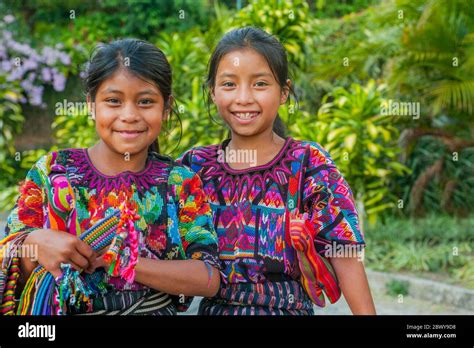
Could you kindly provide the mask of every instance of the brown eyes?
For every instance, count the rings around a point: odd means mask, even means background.
[[[118,104],[119,102],[119,100],[114,98],[108,98],[110,99],[106,99],[105,101],[110,104]]]
[[[138,101],[138,103],[141,105],[148,106],[153,104],[156,102],[152,99],[143,99]],[[114,98],[109,98],[104,101],[107,103],[116,106],[114,105],[118,105],[122,102],[118,99]]]
[[[145,99],[141,100],[138,102],[144,105],[149,105],[154,104],[154,100],[150,99]]]
[[[255,87],[265,87],[270,85],[266,82],[263,81],[259,81],[254,84]],[[225,87],[229,87],[227,88],[234,87],[236,84],[232,82],[225,82],[221,84],[223,85],[221,86]]]

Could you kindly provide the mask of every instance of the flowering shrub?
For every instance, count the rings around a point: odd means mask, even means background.
[[[66,77],[67,67],[72,63],[69,55],[61,50],[62,44],[57,44],[53,47],[46,46],[40,49],[33,49],[29,43],[17,41],[8,27],[16,20],[12,15],[8,15],[0,20],[0,75],[6,76],[6,83],[18,82],[22,90],[22,95],[19,100],[22,104],[29,104],[35,106],[45,107],[43,100],[44,86],[51,85],[55,91],[63,91],[66,84]]]
[[[18,177],[24,177],[27,170],[24,158],[27,154],[18,152],[14,146],[14,137],[21,132],[25,120],[23,115],[22,104],[27,104],[44,108],[43,95],[45,87],[49,85],[57,92],[65,90],[67,69],[71,62],[70,56],[61,50],[61,43],[52,47],[46,46],[39,49],[33,48],[30,43],[20,39],[14,34],[18,32],[15,16],[7,15],[0,19],[0,170],[2,174],[0,178],[0,206],[2,207],[10,205],[17,193],[17,187]]]

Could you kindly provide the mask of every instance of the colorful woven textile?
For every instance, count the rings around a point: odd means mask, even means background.
[[[66,231],[79,237],[82,231],[86,231],[107,216],[112,215],[124,203],[139,216],[133,223],[136,234],[136,239],[124,241],[121,246],[117,239],[113,241],[131,260],[135,257],[169,260],[190,258],[201,260],[218,269],[220,265],[217,256],[217,240],[212,224],[210,207],[205,201],[201,181],[197,175],[166,157],[154,153],[150,153],[144,170],[138,173],[124,172],[114,176],[103,175],[93,166],[86,149],[68,149],[48,154],[40,159],[29,172],[26,179],[20,189],[20,196],[7,221],[6,235],[10,236],[16,233],[26,234],[36,229],[47,228]],[[102,271],[97,271],[97,278],[84,277],[85,283],[97,292],[100,287],[104,292],[136,291],[147,289],[144,285],[134,282],[129,282],[118,275],[114,276]],[[5,260],[3,270],[7,277],[14,276],[14,260]],[[63,188],[63,194],[57,194],[57,190],[51,190],[52,183]],[[173,302],[170,306],[177,307],[180,301],[172,296]],[[133,279],[133,272],[130,268],[125,278]],[[93,300],[90,308],[81,308],[85,313],[94,309]],[[138,255],[133,256],[133,244],[137,245]],[[71,187],[63,180],[65,175]],[[67,205],[74,206],[71,210],[67,209]],[[177,309],[184,310],[185,305]],[[105,288],[100,284],[106,284]]]
[[[222,263],[223,290],[210,302],[209,307],[213,301],[221,305],[227,301],[222,295],[226,288],[233,288],[242,284],[264,284],[268,282],[284,282],[294,280],[302,281],[302,276],[296,250],[290,238],[288,212],[300,205],[300,213],[307,213],[315,250],[327,265],[326,272],[317,275],[317,281],[331,273],[330,264],[325,257],[325,251],[335,243],[347,245],[363,245],[364,241],[360,229],[351,189],[338,170],[327,152],[318,143],[296,140],[288,137],[283,147],[273,160],[266,164],[243,170],[232,169],[225,161],[220,160],[230,140],[226,140],[221,144],[194,148],[182,155],[179,161],[188,166],[201,177],[206,195],[213,212],[214,224],[219,240],[219,257]],[[337,282],[334,276],[327,280],[337,287]],[[305,299],[308,308],[312,306],[311,300],[307,295]],[[272,304],[268,304],[268,312],[272,310]],[[253,291],[251,287],[247,289],[238,291]],[[329,299],[336,300],[337,295]]]
[[[15,294],[16,286],[20,273],[20,260],[16,252],[26,236],[26,234],[20,232],[9,235],[0,241],[0,313],[5,314],[14,314],[15,310]]]
[[[203,299],[200,304],[199,313],[203,315],[310,315],[314,314],[311,302],[305,292],[296,280],[285,281],[256,283],[243,283],[229,284],[221,288],[218,297],[211,299]]]
[[[69,265],[62,265],[63,275],[55,280],[51,274],[49,273],[40,265],[33,272],[28,280],[22,293],[17,311],[18,315],[39,315],[66,314],[66,305],[68,302],[72,305],[80,306],[81,302],[90,303],[90,296],[94,294],[90,288],[84,282],[78,271],[73,270]],[[120,218],[120,211],[117,212],[103,219],[79,236],[79,238],[89,244],[95,251],[99,251],[110,244],[116,233]]]
[[[177,313],[176,308],[171,306],[172,302],[171,296],[165,293],[161,292],[150,291],[149,289],[138,291],[123,291],[115,293],[109,293],[97,297],[94,303],[94,311],[89,313],[83,313],[79,315],[166,315],[173,315]]]

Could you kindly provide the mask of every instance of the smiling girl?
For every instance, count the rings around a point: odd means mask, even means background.
[[[20,292],[23,285],[37,265],[42,265],[58,282],[67,265],[80,272],[84,283],[97,290],[88,304],[70,306],[66,309],[55,306],[51,314],[75,313],[106,314],[175,314],[186,295],[214,296],[219,286],[217,240],[212,224],[210,207],[204,200],[201,181],[197,175],[166,157],[159,154],[157,139],[163,123],[172,113],[171,68],[164,54],[153,45],[139,40],[126,39],[99,46],[91,60],[86,81],[87,100],[92,106],[92,114],[100,140],[90,148],[60,150],[44,156],[33,166],[21,188],[21,194],[8,219],[7,235],[13,236],[10,243],[38,248],[38,260],[25,257],[4,260],[6,277],[19,273],[19,285],[16,291],[21,300],[23,311],[17,314],[31,313],[36,294],[30,298]],[[123,242],[124,259],[135,266],[131,272],[122,272],[122,264],[112,273],[105,258],[77,236],[115,211],[125,209],[133,217],[128,235]],[[65,220],[59,223],[55,215],[65,203],[59,200],[51,189],[59,175],[64,178],[66,187],[71,186],[71,193],[67,203],[72,207]],[[2,313],[10,313],[16,309],[3,301]]]
[[[276,38],[257,28],[247,27],[228,32],[218,44],[210,58],[207,82],[211,97],[221,117],[230,129],[231,137],[220,144],[191,149],[182,156],[181,161],[200,175],[212,210],[219,241],[219,257],[223,265],[221,286],[216,296],[204,299],[200,306],[200,314],[217,315],[284,314],[305,315],[313,314],[313,302],[321,307],[325,305],[323,291],[331,302],[337,301],[341,290],[354,314],[374,314],[375,312],[363,264],[358,257],[328,257],[332,247],[343,245],[358,250],[364,245],[351,190],[327,152],[316,142],[296,140],[284,135],[278,113],[280,105],[286,103],[293,90],[291,82],[288,78],[288,65],[285,49]],[[246,162],[242,156],[221,156],[222,152],[229,153],[256,152],[256,163]]]

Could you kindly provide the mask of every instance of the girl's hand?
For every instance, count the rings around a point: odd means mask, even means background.
[[[97,268],[101,268],[107,269],[110,265],[104,261],[103,256],[107,251],[109,247],[106,247],[98,253],[96,253],[96,256],[94,260],[85,271],[87,273],[92,274]]]
[[[62,272],[60,267],[61,263],[69,263],[76,270],[81,271],[89,266],[96,259],[96,254],[90,246],[76,237],[66,232],[48,229],[39,229],[30,233],[22,244],[37,248],[37,262],[55,277],[60,276]]]

